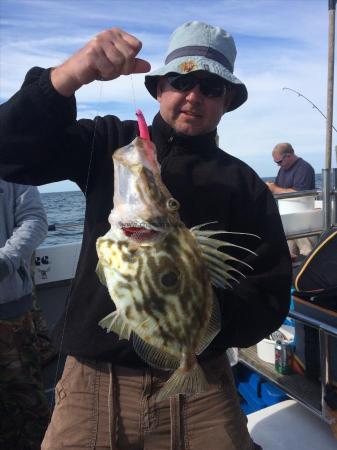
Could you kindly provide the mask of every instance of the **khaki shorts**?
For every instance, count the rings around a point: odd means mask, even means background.
[[[156,403],[155,395],[169,377],[169,372],[152,369],[134,369],[112,366],[108,364],[80,361],[71,356],[67,358],[63,375],[56,388],[56,403],[52,419],[43,442],[42,450],[70,449],[75,450],[85,449],[156,450],[251,450],[255,448],[247,429],[247,420],[240,407],[231,369],[226,356],[221,356],[203,366],[211,388],[206,393],[188,396],[178,395]]]

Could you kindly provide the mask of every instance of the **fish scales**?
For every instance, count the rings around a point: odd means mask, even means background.
[[[117,333],[122,338],[131,339],[137,353],[150,365],[167,370],[173,370],[173,374],[158,395],[158,400],[177,393],[196,393],[207,389],[207,381],[195,357],[205,349],[220,330],[221,320],[210,280],[216,278],[216,284],[226,288],[230,279],[231,259],[218,251],[219,242],[208,236],[213,233],[200,231],[200,225],[189,231],[181,221],[178,214],[179,205],[162,182],[154,144],[137,137],[132,143],[116,151],[113,156],[114,166],[114,207],[109,217],[110,230],[97,240],[98,265],[97,272],[101,282],[107,286],[111,298],[117,309],[100,321],[100,325],[108,331]]]

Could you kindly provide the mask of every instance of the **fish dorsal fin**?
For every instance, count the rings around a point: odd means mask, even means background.
[[[237,232],[222,230],[201,230],[202,227],[212,224],[215,224],[219,222],[215,221],[212,221],[214,222],[209,222],[194,226],[189,230],[193,233],[196,232],[202,235],[210,237],[211,236],[219,234],[229,234],[242,235],[254,237],[258,239],[260,239],[261,238],[257,235],[251,233],[243,232]],[[250,251],[249,249],[245,249],[245,250]],[[232,245],[234,244],[229,244]]]
[[[208,346],[219,332],[221,329],[221,314],[219,302],[217,298],[215,293],[213,293],[212,311],[209,323],[204,335],[199,343],[198,347],[195,351],[197,355],[201,354]]]
[[[137,334],[133,331],[132,336],[133,347],[136,353],[146,362],[153,367],[159,369],[174,370],[179,367],[179,360],[172,355],[157,348],[146,342]]]
[[[245,247],[240,246],[229,242],[211,238],[212,235],[220,234],[221,232],[214,231],[210,235],[211,231],[203,232],[205,231],[194,231],[193,233],[199,243],[209,246],[209,247],[218,249],[222,247],[233,247],[238,248],[254,255],[257,256],[257,254],[253,251]]]
[[[190,229],[196,240],[202,253],[205,263],[210,275],[212,284],[223,289],[232,288],[230,281],[239,282],[230,272],[235,273],[244,278],[245,276],[236,268],[232,267],[231,262],[236,262],[253,270],[247,263],[218,250],[223,247],[234,247],[243,250],[256,256],[256,253],[251,250],[241,246],[224,241],[212,238],[212,236],[220,234],[242,234],[256,237],[258,236],[247,233],[241,233],[229,232],[222,230],[200,230],[201,227],[208,224],[202,224],[194,227]]]

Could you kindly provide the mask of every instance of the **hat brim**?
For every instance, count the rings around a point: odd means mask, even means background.
[[[247,100],[248,96],[247,88],[243,83],[221,64],[213,60],[203,57],[194,56],[194,57],[185,58],[187,57],[176,58],[166,65],[153,71],[148,75],[145,76],[145,85],[150,94],[155,98],[157,98],[157,84],[160,78],[170,73],[185,74],[196,71],[206,71],[222,78],[232,85],[235,90],[235,95],[234,95],[227,111],[232,111],[239,107]]]

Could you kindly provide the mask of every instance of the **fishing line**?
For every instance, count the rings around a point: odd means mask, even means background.
[[[62,351],[65,333],[65,329],[67,322],[68,314],[70,303],[70,297],[72,290],[75,278],[75,274],[77,263],[78,263],[79,253],[81,247],[82,246],[78,245],[74,255],[72,271],[72,277],[68,293],[67,292],[65,303],[65,307],[64,320],[60,340],[60,344],[58,350],[58,356],[53,386],[55,391],[58,375],[60,367],[61,357],[61,351]],[[99,117],[99,111],[102,101],[103,81],[100,81],[98,101],[96,115],[94,119],[94,123],[93,136],[91,143],[90,154],[87,173],[86,178],[85,188],[83,193],[86,199],[88,190],[90,175],[92,162],[95,145],[95,140]],[[52,410],[51,406],[52,398],[49,402],[50,410],[50,419],[52,414]]]
[[[104,81],[100,81],[99,94],[98,101],[98,105],[96,113],[96,116],[94,120],[95,125],[94,126],[93,136],[91,146],[90,158],[89,160],[87,176],[85,188],[84,193],[84,194],[86,198],[88,187],[90,174],[92,161],[94,150],[95,140],[97,128],[99,117],[99,109],[101,105],[102,100],[103,82]]]
[[[135,112],[137,108],[136,105],[136,100],[135,89],[133,77],[131,72],[130,76],[131,78],[131,92],[132,98],[134,109]]]

